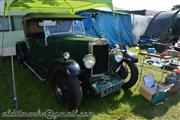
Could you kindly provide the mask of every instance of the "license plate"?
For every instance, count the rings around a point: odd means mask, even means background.
[[[114,92],[119,90],[121,88],[121,84],[117,84],[115,85],[102,90],[101,93],[101,95],[99,96],[103,97],[108,95]]]

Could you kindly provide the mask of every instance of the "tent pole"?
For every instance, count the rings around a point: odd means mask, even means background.
[[[15,107],[17,111],[18,109],[18,105],[16,91],[16,84],[15,80],[14,65],[13,53],[11,50],[11,63],[12,75],[13,89],[13,102],[15,103]],[[9,38],[11,46],[10,44],[10,46],[13,47],[12,32],[11,15],[10,17],[10,9],[8,6],[8,13],[9,27]]]
[[[0,42],[1,46],[0,51],[1,49],[0,58],[0,73],[2,70],[2,65],[1,67],[2,63],[2,58],[3,54],[2,56],[3,50],[3,33],[1,32],[0,31],[1,35],[0,33],[1,40],[1,44]],[[3,28],[1,24],[0,23],[0,28],[2,31]]]
[[[1,67],[1,63],[2,63],[1,59],[3,55],[3,32],[4,31],[0,32],[1,41],[0,45],[1,43],[1,47],[0,50],[1,48],[0,59],[0,69]],[[0,24],[0,28],[2,31],[3,27],[2,26],[4,25]]]
[[[2,58],[4,54],[3,50],[4,46],[4,29],[3,31],[4,27],[4,24],[5,26],[4,20],[3,21],[0,27],[1,27],[2,32],[1,33],[1,51],[0,56],[1,54],[1,59],[0,64],[2,64]],[[2,16],[2,18],[5,19],[5,16]]]
[[[0,44],[1,44],[1,48],[0,49],[1,49],[0,58],[0,72],[3,72],[2,64],[3,60],[3,46],[4,42],[3,44],[4,38],[4,34],[3,27],[4,23],[3,22],[0,26],[0,28],[2,31],[0,35],[1,39],[1,43]]]

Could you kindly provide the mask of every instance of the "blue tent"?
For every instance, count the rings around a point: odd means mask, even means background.
[[[78,14],[86,17],[86,19],[84,19],[85,30],[87,35],[97,37],[101,34],[102,36],[110,41],[111,46],[114,46],[115,44],[128,45],[132,45],[133,43],[132,27],[131,22],[131,17],[129,14],[125,14],[115,13],[103,11],[95,10],[90,10],[92,11],[87,11],[79,13]]]

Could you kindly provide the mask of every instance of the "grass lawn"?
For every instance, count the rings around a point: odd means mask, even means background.
[[[114,120],[125,119],[129,120],[140,119],[153,119],[172,120],[177,119],[175,120],[180,120],[180,93],[179,91],[173,94],[168,94],[167,100],[164,104],[157,106],[153,105],[140,95],[139,96],[138,88],[141,82],[138,82],[132,89],[127,91],[123,90],[105,97],[103,98],[99,98],[95,96],[89,96],[85,95],[83,102],[78,112],[92,112],[93,116],[86,118],[81,117],[72,119],[83,120],[83,119],[102,120],[109,120],[113,119]],[[18,103],[19,109],[25,112],[30,112],[39,110],[44,111],[50,109],[56,112],[69,112],[60,105],[59,105],[56,99],[52,89],[52,83],[49,81],[42,82],[36,78],[30,70],[25,67],[21,66],[15,59],[15,73],[17,93]],[[2,66],[3,70],[0,70],[0,112],[1,114],[9,109],[14,110],[14,105],[12,99],[12,88],[11,71],[11,67],[10,60],[4,61]],[[155,79],[160,80],[160,73],[154,70],[160,69],[152,66],[152,70],[144,70],[144,75],[149,73],[154,75]],[[39,120],[43,120],[46,118],[27,118],[27,120],[35,119]],[[0,117],[0,120],[12,120],[12,118],[4,118]],[[73,118],[63,118],[63,120],[69,119]],[[61,117],[57,119],[62,119]],[[15,120],[18,118],[14,118]]]

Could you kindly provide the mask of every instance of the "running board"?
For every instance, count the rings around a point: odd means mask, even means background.
[[[23,65],[26,65],[38,78],[39,79],[42,81],[45,81],[46,79],[47,72],[44,68],[40,67],[29,60],[27,61],[22,62],[25,64]]]

